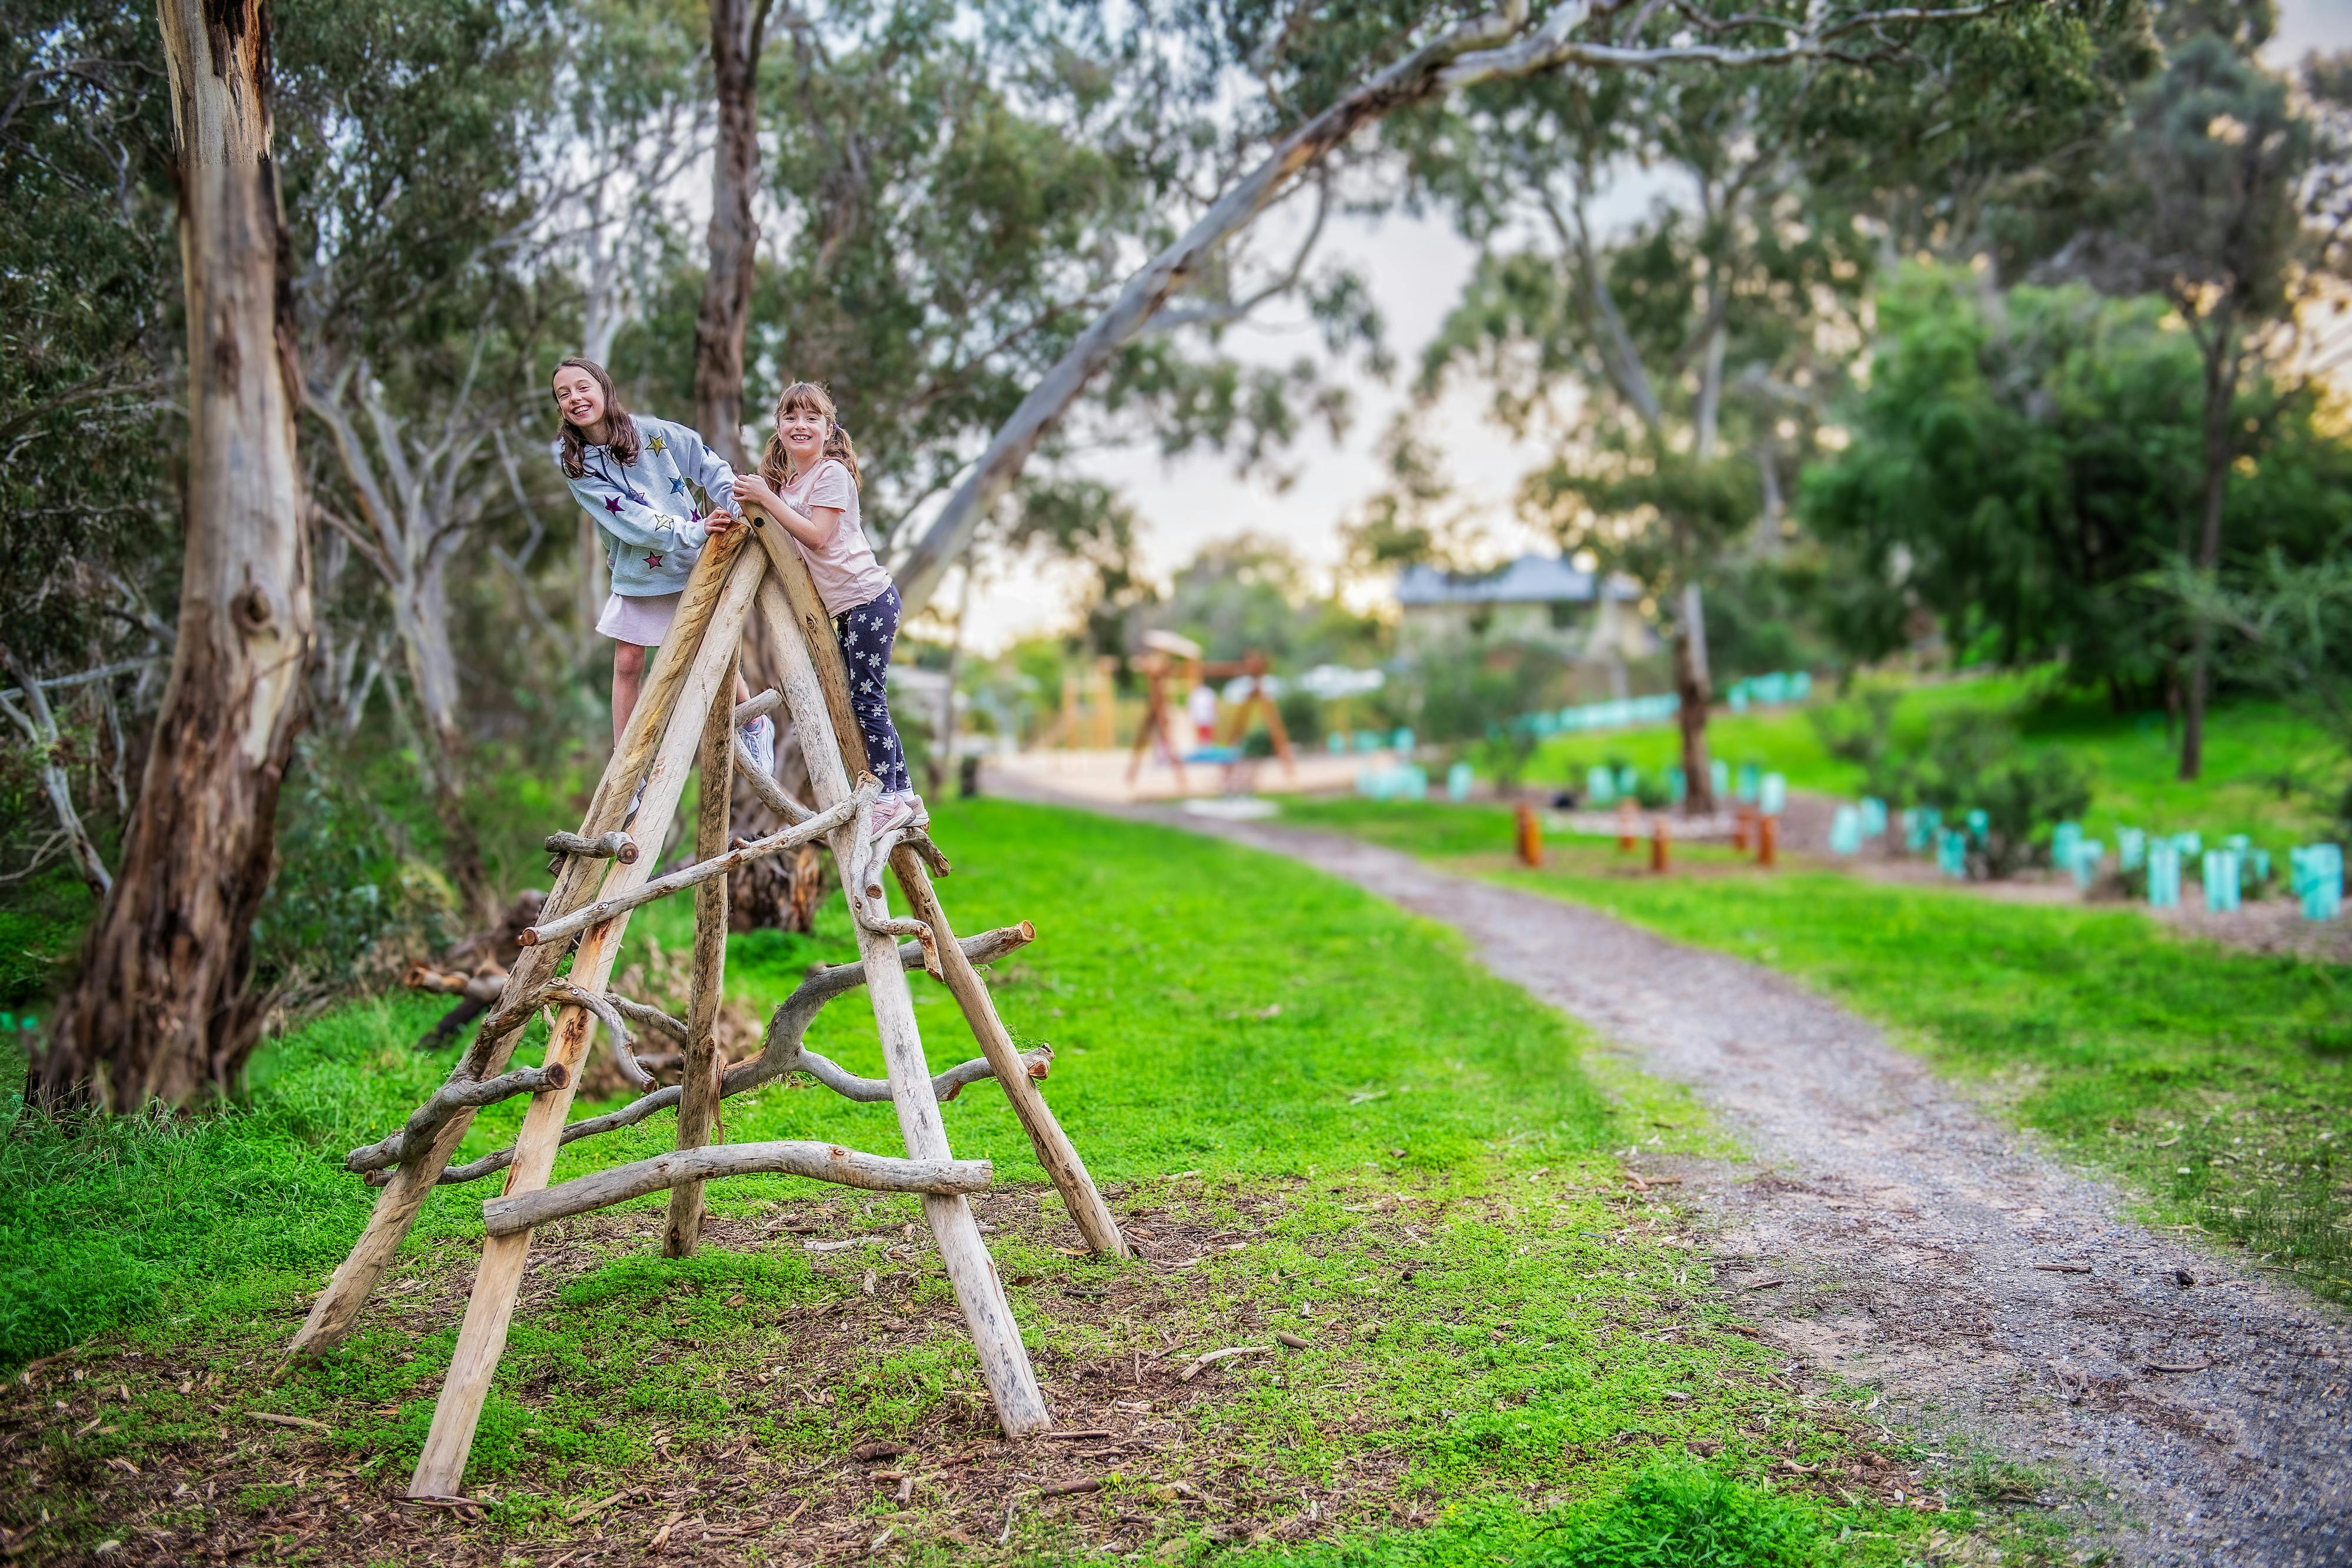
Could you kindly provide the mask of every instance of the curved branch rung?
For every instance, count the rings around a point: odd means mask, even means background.
[[[647,882],[625,894],[587,905],[569,915],[525,929],[518,935],[520,945],[527,947],[556,942],[609,920],[637,906],[680,891],[740,866],[822,836],[849,819],[866,796],[861,795],[794,826]]]
[[[628,834],[618,829],[592,839],[572,831],[560,831],[548,836],[543,846],[550,853],[574,855],[588,858],[614,859],[624,864],[633,864],[639,857],[640,848]]]
[[[483,1205],[486,1228],[491,1237],[512,1235],[554,1220],[605,1207],[688,1181],[745,1174],[786,1174],[876,1191],[953,1195],[984,1190],[993,1178],[991,1162],[968,1160],[917,1161],[865,1154],[832,1145],[800,1140],[684,1149],[599,1172],[535,1192],[489,1200]]]
[[[602,992],[586,990],[563,978],[551,982],[541,993],[542,999],[583,1007],[604,1025],[611,1043],[616,1067],[633,1086],[642,1090],[655,1088],[656,1080],[636,1061],[634,1052],[635,1037],[628,1032],[612,998]]]
[[[814,966],[798,988],[773,1012],[761,1053],[728,1069],[722,1080],[721,1097],[739,1095],[804,1069],[809,1055],[801,1042],[809,1024],[826,1003],[864,983],[862,965]],[[681,1089],[675,1085],[657,1090],[612,1112],[567,1125],[560,1138],[562,1145],[635,1124],[678,1103]],[[1026,922],[960,938],[959,945],[974,966],[995,962],[1034,940],[1034,926]],[[514,1156],[511,1145],[467,1164],[446,1166],[436,1185],[462,1185],[506,1170]],[[616,1009],[646,1027],[682,1039],[685,1024],[655,1009],[620,997],[606,997]],[[948,1099],[982,1074],[959,1079],[959,1074],[986,1064],[983,1059],[950,1069],[933,1078],[934,1092]],[[1040,1047],[1022,1058],[1033,1077],[1042,1077],[1052,1058],[1051,1047]],[[908,942],[897,949],[903,968],[917,968],[922,956],[919,946]],[[367,1171],[370,1186],[382,1186],[391,1178],[380,1169],[351,1165],[349,1168]],[[854,1079],[860,1086],[881,1082]]]
[[[748,783],[756,796],[788,824],[803,824],[815,813],[785,791],[772,774],[761,768],[751,754],[749,742],[739,731],[735,739],[734,764],[736,774]]]
[[[427,1138],[460,1109],[483,1106],[517,1095],[562,1089],[571,1082],[570,1070],[560,1061],[540,1068],[519,1070],[483,1082],[456,1077],[445,1082],[400,1131],[376,1144],[353,1150],[346,1156],[345,1168],[354,1172],[380,1171],[397,1165],[410,1137]]]
[[[822,1085],[857,1103],[888,1103],[893,1094],[887,1080],[859,1077],[831,1060],[803,1048],[785,1071],[804,1071]],[[934,1075],[929,1082],[935,1097],[942,1103],[956,1098],[965,1085],[995,1078],[993,1068],[983,1057],[972,1059]],[[1021,1060],[1029,1078],[1043,1081],[1050,1072],[1053,1052],[1050,1046],[1040,1046],[1022,1054]]]

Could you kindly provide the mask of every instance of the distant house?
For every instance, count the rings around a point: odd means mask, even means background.
[[[1396,591],[1401,608],[1400,645],[1406,650],[1467,636],[1551,644],[1579,661],[1616,666],[1655,651],[1656,640],[1634,607],[1642,597],[1639,586],[1621,574],[1609,580],[1604,595],[1600,577],[1559,558],[1530,554],[1483,573],[1456,573],[1428,566],[1407,566],[1400,575]]]

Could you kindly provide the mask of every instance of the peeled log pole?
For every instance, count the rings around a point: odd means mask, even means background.
[[[1125,1258],[1130,1253],[1114,1218],[1076,1151],[1026,1073],[1016,1069],[1021,1057],[999,1017],[984,984],[954,934],[924,865],[912,847],[902,845],[893,852],[892,866],[915,917],[929,925],[935,937],[946,985],[956,999],[1043,1164],[1088,1247],[1098,1253]]]
[[[852,820],[860,800],[856,797],[802,823],[726,852],[722,826],[721,852],[630,890],[530,927],[520,933],[521,945],[530,947],[557,942],[634,908],[689,887],[704,884],[740,866],[821,837]],[[720,798],[726,798],[723,781],[732,769],[721,769]]]
[[[925,1213],[966,1320],[1002,1427],[1009,1437],[1022,1437],[1051,1427],[1052,1417],[969,1205],[961,1197],[931,1194],[923,1198]],[[920,1161],[947,1160],[950,1155],[926,1063],[898,945],[857,921],[856,934],[908,1156]],[[812,655],[838,653],[828,635],[805,643],[793,623],[792,602],[779,583],[762,585],[759,608],[770,623],[782,668],[782,688],[801,742],[818,805],[837,805],[851,794],[841,748],[850,737],[836,741]],[[846,868],[857,864],[857,838],[867,823],[863,811],[854,825],[835,831],[833,843],[837,863]],[[807,587],[806,569],[788,549],[776,574]]]
[[[442,1126],[428,1147],[407,1158],[383,1190],[353,1249],[331,1279],[289,1347],[289,1356],[317,1356],[348,1333],[471,1124],[472,1112],[463,1110]],[[737,549],[721,538],[696,563],[651,677],[583,820],[583,833],[593,838],[615,830],[659,735],[663,708],[699,651],[704,632],[729,580]],[[482,1025],[451,1076],[484,1081],[502,1070],[532,1009],[502,1004]],[[608,868],[595,860],[572,856],[564,862],[542,910],[558,916],[593,899]],[[552,977],[564,950],[558,946],[522,950],[507,980],[506,1001],[534,998]]]
[[[728,878],[722,874],[706,877],[696,888],[694,940],[687,1035],[683,1043],[680,1103],[677,1122],[677,1149],[681,1155],[710,1144],[717,1122],[724,1062],[713,1037],[722,997],[729,913]],[[731,708],[735,665],[706,719],[698,760],[699,789],[696,853],[706,862],[724,851],[730,823],[735,725]],[[690,1254],[698,1243],[703,1215],[702,1181],[682,1178],[671,1186],[663,1255],[677,1259]]]
[[[786,1174],[875,1191],[959,1195],[987,1189],[993,1176],[990,1161],[916,1161],[870,1155],[815,1142],[782,1141],[680,1150],[595,1173],[527,1195],[492,1199],[483,1205],[486,1228],[492,1238],[521,1234],[539,1225],[603,1208],[667,1187],[675,1194],[711,1178],[747,1174]]]
[[[481,1407],[505,1342],[529,1251],[528,1233],[488,1239],[453,1357],[409,1490],[413,1497],[457,1496]],[[725,589],[688,671],[671,683],[660,713],[667,722],[646,779],[640,821],[665,824],[678,803],[689,760],[699,744],[703,716],[732,666],[743,623],[766,567],[760,553],[727,549],[727,535],[709,549],[729,558]],[[573,1091],[566,1089],[537,1096],[526,1114],[506,1187],[511,1195],[544,1186],[555,1158]],[[601,989],[609,977],[626,923],[625,915],[591,929],[580,942],[570,975],[572,984],[586,990]],[[562,1061],[576,1071],[588,1043],[590,1013],[569,1006],[560,1014],[547,1049],[547,1061]],[[615,866],[610,881],[624,891],[642,877],[649,858],[635,866]],[[425,1170],[427,1184],[438,1177],[438,1163]],[[612,795],[609,776],[599,802]]]

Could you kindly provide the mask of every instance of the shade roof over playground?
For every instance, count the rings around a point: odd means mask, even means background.
[[[1456,603],[1520,603],[1589,602],[1596,598],[1597,573],[1580,570],[1564,558],[1528,554],[1485,572],[1454,572],[1427,565],[1411,565],[1401,570],[1397,585],[1398,602],[1406,607]],[[1611,580],[1612,595],[1622,601],[1639,597],[1639,587],[1621,576]]]

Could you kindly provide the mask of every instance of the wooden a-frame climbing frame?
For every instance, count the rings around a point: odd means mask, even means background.
[[[576,834],[553,834],[556,881],[499,998],[443,1086],[392,1136],[351,1153],[345,1165],[382,1190],[362,1236],[311,1307],[289,1354],[316,1357],[348,1333],[433,1186],[507,1173],[499,1195],[485,1203],[485,1247],[462,1329],[408,1495],[455,1497],[521,1283],[532,1227],[667,1188],[671,1196],[664,1253],[682,1257],[698,1244],[704,1180],[734,1173],[782,1172],[876,1190],[917,1193],[971,1331],[1001,1426],[1012,1437],[1045,1430],[1052,1421],[965,1196],[990,1184],[989,1162],[953,1159],[937,1107],[970,1082],[992,1077],[1003,1087],[1087,1244],[1099,1254],[1128,1255],[1114,1218],[1036,1088],[1051,1051],[1017,1052],[975,967],[1030,941],[1028,923],[958,939],[930,881],[947,862],[919,831],[869,838],[876,796],[838,649],[806,568],[777,527],[753,526],[717,537],[694,569],[659,658]],[[727,869],[814,841],[834,852],[859,946],[859,963],[817,968],[776,1011],[759,1055],[724,1070],[712,1035],[723,982]],[[719,1101],[797,1071],[854,1100],[893,1103],[907,1152],[903,1160],[806,1141],[709,1146]],[[605,990],[632,909],[652,899],[692,889],[697,907],[688,1016],[682,1020]],[[864,1080],[803,1048],[803,1034],[824,1003],[863,984],[870,996],[888,1078]],[[676,1152],[548,1186],[560,1146],[642,1121],[670,1105],[677,1108]],[[949,987],[983,1054],[934,1077],[927,1065],[905,974],[918,964]],[[815,805],[794,802],[754,760],[736,727],[780,698],[802,745]],[[623,1074],[649,1092],[622,1109],[567,1126],[568,1111],[593,1031],[601,1025]],[[448,1163],[478,1108],[520,1093],[532,1098],[514,1145],[464,1166]],[[737,709],[731,702],[740,643],[754,613],[769,628],[783,669],[781,688]],[[701,778],[694,862],[667,877],[651,877],[690,766]],[[632,1055],[631,1023],[677,1040],[685,1066],[682,1084],[657,1090]],[[738,776],[786,821],[782,831],[728,845],[729,796]],[[558,1009],[541,1067],[505,1071],[522,1027],[544,1006]],[[912,915],[892,918],[882,883],[887,861]],[[624,830],[651,831],[641,845]]]

